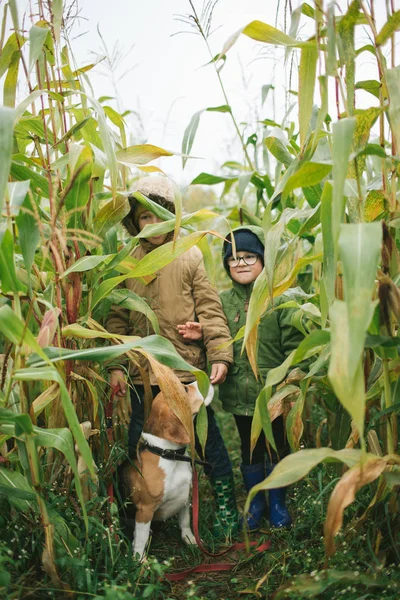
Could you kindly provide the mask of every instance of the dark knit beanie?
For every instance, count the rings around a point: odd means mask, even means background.
[[[236,251],[245,251],[259,255],[264,266],[264,246],[256,235],[252,231],[245,229],[241,229],[234,232],[234,237],[236,245]],[[227,259],[232,256],[232,244],[230,241],[230,233],[224,243],[224,264],[227,265]]]

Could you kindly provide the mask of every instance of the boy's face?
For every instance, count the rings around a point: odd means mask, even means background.
[[[156,224],[162,222],[162,219],[158,217],[150,211],[148,210],[143,212],[139,215],[138,222],[139,230],[142,231],[146,225]],[[162,234],[158,236],[154,236],[146,238],[150,243],[156,246],[160,246],[164,243],[166,239],[168,234]]]
[[[252,283],[256,279],[263,269],[261,258],[257,255],[253,253],[245,251],[238,251],[236,254],[237,259],[236,262],[232,255],[228,260],[228,264],[231,276],[234,281],[240,284],[244,285]]]

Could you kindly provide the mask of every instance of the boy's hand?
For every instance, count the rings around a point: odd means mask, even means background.
[[[225,381],[228,369],[228,366],[224,363],[213,363],[211,367],[211,369],[210,382],[214,385],[223,383]]]
[[[126,393],[127,385],[125,380],[125,376],[124,371],[120,369],[116,369],[111,371],[109,377],[110,385],[113,390],[118,386],[118,390],[115,394],[120,397],[125,397]]]
[[[181,325],[177,325],[177,329],[179,333],[185,339],[196,341],[202,339],[202,325],[198,322],[187,322]]]

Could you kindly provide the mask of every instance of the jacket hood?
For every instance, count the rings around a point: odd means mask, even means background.
[[[239,231],[244,230],[249,231],[255,235],[263,246],[265,245],[265,241],[263,229],[261,227],[252,225],[241,226],[236,228],[232,230],[233,235],[234,234]],[[222,249],[222,259],[224,267],[227,273],[229,278],[233,281],[230,274],[230,270],[224,260],[226,249],[228,244],[230,244],[231,234],[229,233],[224,241]]]
[[[175,196],[173,183],[167,177],[157,176],[151,177],[150,175],[139,180],[132,192],[139,192],[154,202],[166,209],[175,214],[175,206],[174,202]],[[134,237],[140,232],[134,218],[135,208],[141,203],[131,195],[128,198],[130,206],[130,212],[124,218],[122,222],[129,234]]]

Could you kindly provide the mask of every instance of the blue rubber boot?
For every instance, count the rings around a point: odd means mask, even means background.
[[[249,511],[247,517],[247,529],[250,531],[257,531],[261,526],[261,520],[266,508],[266,501],[264,492],[258,492],[253,498],[250,504]],[[250,491],[251,488],[265,480],[265,475],[264,464],[260,463],[261,464],[241,465],[241,470],[244,483],[246,490]]]
[[[271,527],[290,527],[292,520],[285,503],[286,493],[287,488],[283,487],[269,490],[269,522]],[[266,476],[270,475],[275,465],[267,463],[266,468]]]

